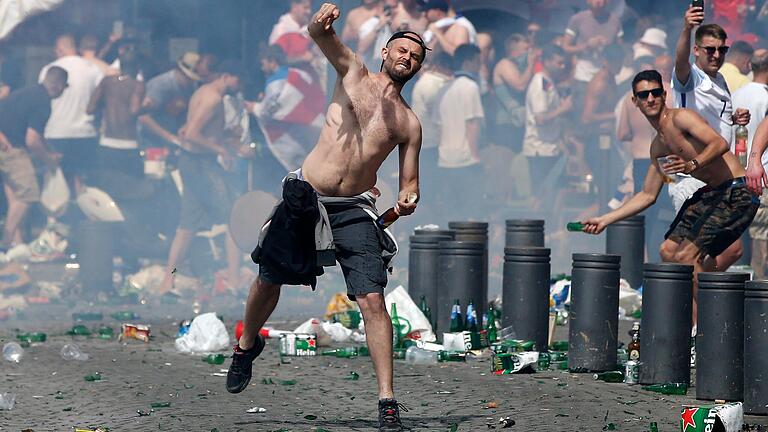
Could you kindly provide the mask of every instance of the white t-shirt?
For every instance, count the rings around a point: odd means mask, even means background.
[[[752,82],[743,86],[733,94],[733,104],[734,108],[745,108],[749,110],[751,115],[750,123],[746,126],[749,132],[747,154],[751,153],[753,139],[759,125],[768,114],[768,85]],[[762,155],[762,164],[768,171],[768,151]]]
[[[433,148],[438,147],[440,139],[440,130],[438,125],[432,115],[437,109],[438,97],[440,91],[449,80],[449,77],[432,71],[427,71],[421,75],[414,87],[412,97],[412,110],[421,121],[423,134],[422,143],[422,149]]]
[[[68,72],[68,86],[60,97],[51,101],[52,113],[47,123],[44,136],[48,139],[67,138],[88,138],[97,136],[97,130],[94,124],[94,117],[86,113],[87,106],[93,93],[103,77],[103,73],[96,66],[79,56],[64,56],[42,68],[40,73],[39,82],[43,80],[49,67],[56,66],[63,68]]]
[[[733,144],[733,126],[732,121],[733,107],[730,92],[722,74],[718,73],[714,80],[697,66],[691,63],[691,72],[687,83],[680,83],[673,70],[672,85],[674,108],[687,108],[697,112],[707,121],[709,125],[719,133],[729,144]]]
[[[287,33],[299,33],[307,35],[307,26],[302,26],[294,20],[290,13],[286,13],[279,18],[278,22],[274,25],[269,38],[269,44],[273,45],[279,38]]]
[[[535,115],[554,111],[561,103],[561,98],[554,83],[542,73],[537,73],[530,81],[526,94],[526,126],[523,144],[523,154],[530,157],[539,156],[555,156],[559,154],[563,141],[563,130],[562,121],[559,117],[548,121],[544,124],[538,124]]]
[[[435,25],[439,28],[444,28],[449,27],[454,24],[457,24],[467,29],[469,36],[469,43],[477,46],[477,31],[473,24],[466,18],[460,15],[455,17],[446,17],[435,22]],[[434,34],[431,30],[424,31],[423,38],[424,42],[429,45],[434,38]]]
[[[369,48],[368,52],[362,53],[363,61],[367,68],[371,71],[376,72],[380,69],[382,60],[381,49],[385,47],[389,39],[393,33],[388,24],[379,30],[373,43]],[[362,24],[359,29],[358,34],[359,40],[367,36],[375,30],[380,21],[380,17],[371,17]]]
[[[701,115],[713,129],[717,131],[729,144],[733,145],[733,129],[732,121],[733,107],[730,93],[725,79],[719,72],[714,80],[696,65],[691,63],[691,72],[687,83],[680,83],[673,69],[672,87],[674,107],[691,109]],[[675,183],[669,185],[668,191],[673,201],[677,212],[684,202],[697,190],[705,185],[705,183],[693,177],[685,177]]]
[[[484,114],[479,85],[473,80],[465,76],[459,76],[444,86],[439,97],[437,122],[440,126],[441,136],[438,151],[439,155],[438,166],[445,168],[460,168],[476,164],[481,161],[473,156],[466,134],[466,120],[484,119]]]

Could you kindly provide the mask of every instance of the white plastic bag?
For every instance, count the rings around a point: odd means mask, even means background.
[[[41,191],[40,202],[45,209],[49,214],[56,215],[62,213],[70,199],[70,190],[61,169],[57,167],[55,171],[46,173],[42,193]]]
[[[316,342],[318,346],[327,346],[331,344],[332,340],[331,336],[324,330],[320,320],[315,318],[311,318],[300,325],[294,330],[294,333],[301,334],[315,334],[317,338]]]
[[[619,290],[619,301],[620,309],[623,309],[625,315],[633,314],[633,313],[642,309],[642,295],[637,290],[633,289],[625,279],[620,279]]]
[[[181,352],[194,354],[215,352],[224,350],[228,348],[230,344],[230,338],[225,325],[221,320],[220,321],[214,312],[199,315],[195,317],[190,326],[189,330],[186,334],[175,340],[175,346]]]
[[[391,307],[392,303],[396,303],[398,317],[402,325],[404,325],[403,336],[415,340],[420,340],[430,342],[436,341],[436,337],[430,324],[426,317],[409,295],[402,285],[396,288],[385,297],[386,309],[391,315]]]

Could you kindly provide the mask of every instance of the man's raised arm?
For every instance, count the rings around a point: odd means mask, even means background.
[[[331,3],[324,3],[313,17],[308,27],[308,31],[313,40],[315,41],[325,56],[337,71],[340,77],[345,76],[353,66],[362,67],[362,63],[357,60],[353,51],[348,47],[344,45],[334,30],[332,25],[340,16],[340,11],[338,7]]]
[[[678,81],[684,86],[688,83],[691,71],[690,59],[691,43],[691,34],[696,25],[700,25],[704,18],[704,11],[700,8],[691,6],[686,11],[684,19],[684,24],[677,42],[676,48],[675,75]]]

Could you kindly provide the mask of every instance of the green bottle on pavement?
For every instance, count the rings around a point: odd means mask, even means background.
[[[643,390],[655,392],[667,395],[687,395],[688,385],[684,383],[664,383],[662,384],[654,384],[641,387]]]
[[[456,299],[451,311],[450,332],[453,333],[460,332],[464,331],[464,323],[462,317],[461,311],[460,300]]]
[[[566,229],[571,232],[582,232],[584,228],[584,224],[580,222],[570,222],[566,224]]]
[[[549,347],[550,351],[551,351],[563,352],[568,351],[569,344],[568,346],[568,341],[555,341]]]
[[[219,365],[223,364],[225,360],[225,356],[222,354],[209,354],[201,359],[204,361],[210,364]]]
[[[396,303],[391,303],[391,318],[393,337],[393,348],[401,348],[402,343],[401,332],[402,327],[397,311]]]
[[[335,356],[339,358],[350,358],[355,357],[359,355],[358,349],[355,347],[344,347],[346,348],[341,348],[322,351],[321,355],[326,356]]]
[[[659,432],[658,426],[656,422],[651,422],[649,428],[649,432]]]
[[[485,330],[487,331],[488,342],[491,344],[495,343],[498,339],[495,313],[494,308],[490,307],[487,314],[487,322]]]
[[[34,332],[30,333],[22,333],[17,335],[17,339],[21,341],[25,341],[30,343],[35,342],[45,342],[47,338],[46,333],[38,332]]]
[[[607,372],[597,373],[592,376],[596,380],[600,380],[605,382],[614,383],[620,383],[624,381],[624,374],[619,371],[609,371]]]
[[[464,353],[460,352],[438,351],[438,362],[462,362],[466,361],[466,357]]]
[[[68,335],[75,336],[88,336],[92,333],[91,332],[86,326],[82,325],[74,325],[67,333]]]
[[[138,318],[137,314],[131,311],[119,311],[112,314],[111,315],[112,318],[119,321],[125,321],[134,320]]]

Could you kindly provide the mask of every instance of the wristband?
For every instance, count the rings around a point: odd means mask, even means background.
[[[689,161],[690,162],[692,163],[694,167],[692,171],[690,172],[694,171],[699,168],[700,165],[696,158],[694,158]]]

